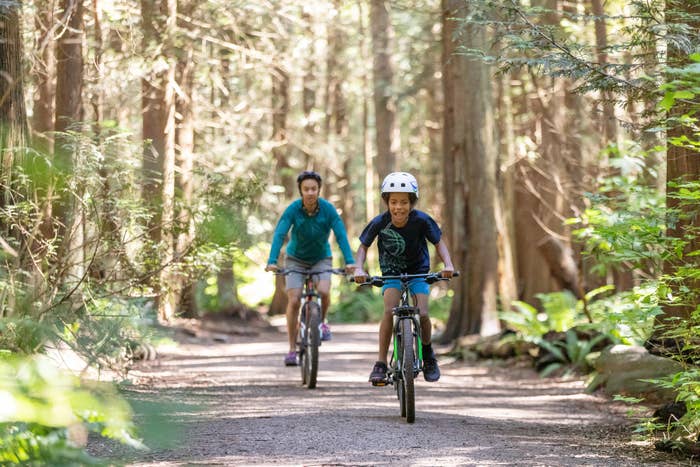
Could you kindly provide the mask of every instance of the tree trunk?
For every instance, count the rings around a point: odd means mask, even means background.
[[[56,0],[41,0],[36,2],[35,28],[37,32],[35,46],[35,53],[42,59],[35,61],[36,88],[34,98],[32,122],[33,145],[49,154],[53,152],[53,136],[49,133],[54,130],[55,92],[54,80],[56,71],[55,56],[55,43],[52,28],[55,21],[54,14]]]
[[[176,53],[175,46],[177,26],[177,0],[163,0],[162,8],[167,12],[165,42],[165,57],[168,63],[168,67],[163,82],[165,89],[162,106],[165,112],[164,119],[165,123],[163,139],[164,138],[162,191],[161,262],[161,272],[160,276],[161,294],[158,301],[160,319],[166,321],[170,320],[177,311],[177,301],[179,290],[173,286],[177,281],[174,265],[175,259],[175,152],[175,93]]]
[[[515,224],[514,220],[515,200],[515,140],[513,116],[513,108],[511,96],[511,84],[512,78],[509,73],[501,76],[497,81],[498,89],[498,107],[497,112],[498,132],[500,136],[499,157],[497,165],[502,169],[497,170],[499,190],[497,215],[499,259],[499,293],[502,309],[506,310],[510,308],[513,301],[518,299],[517,279],[518,275],[515,248]]]
[[[467,319],[459,335],[464,335],[476,330],[483,335],[491,335],[500,332],[500,325],[497,315],[499,286],[498,267],[499,255],[497,241],[498,237],[497,214],[498,210],[497,169],[497,143],[491,84],[490,67],[478,58],[468,61],[464,78],[471,90],[466,95],[465,107],[466,111],[465,132],[466,139],[465,150],[468,159],[466,163],[469,194],[467,203],[469,216],[466,220],[469,225],[468,249],[470,253],[469,262],[463,263],[468,273],[459,279],[470,281],[462,284],[467,287]],[[467,47],[485,51],[488,47],[484,31],[477,26],[469,25],[466,30]]]
[[[395,109],[393,85],[393,71],[391,63],[391,55],[390,42],[392,30],[388,7],[389,3],[385,0],[371,0],[370,20],[373,54],[373,94],[375,112],[376,145],[377,149],[376,166],[379,177],[382,178],[396,169],[396,146],[399,142],[395,120]]]
[[[175,175],[175,100],[174,96],[175,82],[175,44],[177,0],[160,0],[156,2],[141,0],[144,35],[144,49],[148,52],[159,44],[164,44],[162,57],[168,65],[164,70],[153,70],[142,82],[143,139],[151,142],[145,149],[143,165],[144,176],[143,197],[145,204],[151,208],[151,217],[148,228],[151,239],[157,247],[157,256],[161,269],[155,289],[158,294],[158,313],[161,320],[167,321],[174,315],[176,303],[175,293],[170,286],[172,279],[171,265],[174,255],[174,197]]]
[[[25,146],[28,132],[23,85],[22,58],[21,17],[20,2],[0,4],[0,183],[0,208],[12,205],[15,201],[12,191],[14,184],[14,173],[13,168],[24,163],[22,156],[23,152],[16,150]],[[10,234],[9,226],[3,225],[0,231],[3,235]],[[4,249],[4,253],[10,253]]]
[[[372,219],[377,215],[378,199],[376,194],[379,184],[375,169],[377,165],[372,149],[369,127],[369,103],[368,90],[370,87],[369,73],[365,70],[362,74],[362,142],[361,146],[363,155],[365,170],[364,177],[365,199],[365,219]],[[367,57],[369,53],[368,41],[366,39],[366,33],[364,19],[364,13],[362,9],[363,1],[358,0],[360,41],[360,46],[363,57]]]
[[[141,98],[142,112],[142,136],[144,141],[142,199],[149,212],[149,219],[146,226],[150,240],[155,244],[159,244],[161,237],[161,221],[163,165],[163,159],[165,151],[165,134],[167,110],[163,106],[165,98],[166,75],[161,71],[149,70],[142,80],[142,94]],[[143,39],[143,48],[147,63],[154,63],[158,58],[155,51],[163,40],[162,33],[164,26],[160,9],[160,0],[141,0]]]
[[[272,74],[272,139],[273,147],[272,151],[276,166],[276,178],[281,182],[285,189],[285,192],[288,198],[295,196],[296,191],[295,174],[288,160],[287,119],[290,107],[289,100],[289,74],[280,66],[276,66]]]
[[[190,248],[195,238],[195,227],[192,211],[194,204],[194,154],[195,148],[194,139],[195,135],[194,80],[194,50],[190,45],[181,50],[177,66],[177,75],[176,80],[180,90],[176,100],[176,114],[178,118],[176,128],[177,165],[178,169],[176,181],[177,191],[180,195],[180,209],[177,215],[176,227],[179,233],[176,242],[176,260],[180,261]],[[194,286],[187,274],[180,273],[175,280],[175,291],[178,297],[177,301],[180,314],[191,316],[196,315],[196,302],[193,295]],[[194,7],[194,2],[183,2],[183,15],[190,16]]]
[[[700,291],[700,279],[687,273],[682,276],[678,272],[679,267],[699,269],[700,265],[700,256],[691,254],[700,251],[700,216],[697,202],[693,203],[681,201],[684,182],[698,182],[700,178],[700,156],[697,149],[686,143],[681,143],[685,137],[689,141],[698,141],[692,125],[672,121],[667,133],[666,205],[669,212],[667,235],[676,239],[685,240],[683,251],[674,258],[664,263],[664,272],[677,281],[673,284],[675,295],[684,302],[665,305],[664,314],[658,318],[665,326],[677,326],[672,318],[680,318],[685,322],[691,318],[691,314],[696,310]],[[696,18],[700,17],[700,4],[675,0],[667,0],[666,5],[666,17],[668,22],[687,23],[691,14]],[[680,68],[690,63],[687,50],[680,50],[678,44],[669,41],[668,48],[669,66]],[[676,119],[687,114],[692,115],[693,108],[691,102],[678,99],[668,116]],[[700,23],[697,19],[688,25],[690,30],[699,31]],[[683,288],[689,292],[683,293]]]
[[[464,34],[457,19],[466,17],[465,4],[459,0],[442,0],[442,75],[444,102],[443,141],[443,162],[445,210],[449,215],[442,227],[449,246],[453,262],[456,268],[462,270],[462,276],[452,281],[454,294],[445,334],[440,337],[442,341],[451,341],[461,334],[466,325],[466,317],[469,311],[467,302],[469,252],[467,248],[468,237],[467,212],[468,189],[465,164],[467,157],[465,150],[466,110],[463,103],[466,102],[466,84],[465,77],[467,60],[464,55],[456,54],[457,47],[465,43]],[[469,333],[477,333],[479,329],[470,329]]]
[[[285,188],[286,198],[289,199],[296,195],[296,186],[291,167],[287,159],[286,121],[289,110],[289,75],[280,67],[276,67],[272,75],[272,125],[273,155],[276,165],[276,178],[281,181]],[[286,313],[287,297],[285,287],[284,276],[278,275],[275,278],[275,290],[269,311],[270,315],[282,314]],[[281,251],[278,265],[284,265],[284,255]]]
[[[80,153],[73,149],[75,141],[72,137],[59,134],[70,129],[76,130],[75,125],[82,122],[84,114],[82,98],[83,82],[83,7],[82,0],[61,0],[61,14],[68,26],[56,45],[56,103],[55,130],[59,133],[57,137],[59,143],[54,156],[56,166],[70,177],[74,175],[75,159]],[[83,204],[83,192],[82,177],[74,177],[76,186],[72,191],[72,195],[61,196],[58,206],[54,211],[57,218],[66,228],[62,233],[63,239],[61,259],[67,263],[68,281],[75,283],[84,276],[85,256],[85,224]]]
[[[83,31],[83,8],[81,0],[61,0],[61,16],[66,19],[67,27],[64,33],[57,42],[56,55],[57,76],[56,91],[56,108],[55,131],[64,132],[73,124],[83,120],[82,92],[83,76],[83,59],[82,55]],[[67,161],[69,171],[71,166]]]
[[[596,47],[597,67],[604,68],[608,61],[607,52],[607,27],[603,2],[600,0],[591,0],[591,10],[594,16]],[[617,136],[617,120],[615,114],[615,110],[612,92],[605,90],[602,94],[602,132],[605,137],[605,143],[616,142]]]

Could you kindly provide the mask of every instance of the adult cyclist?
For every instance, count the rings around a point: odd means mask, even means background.
[[[377,237],[380,268],[383,275],[420,274],[428,273],[430,269],[430,259],[427,242],[433,243],[444,266],[442,272],[443,277],[452,277],[454,269],[447,246],[438,225],[433,218],[424,212],[414,209],[419,195],[418,183],[414,176],[405,172],[395,172],[386,176],[381,186],[381,195],[387,206],[387,211],[371,220],[360,235],[361,244],[357,252],[357,267],[354,274],[356,282],[361,283],[367,280],[367,274],[363,269],[368,249]],[[387,354],[392,333],[393,318],[392,309],[400,303],[400,280],[387,280],[383,286],[384,312],[379,331],[379,348],[378,357],[370,375],[369,381],[375,384],[385,381],[387,370]],[[421,335],[423,342],[424,379],[429,382],[436,382],[441,375],[431,343],[431,321],[428,313],[429,287],[425,279],[414,279],[409,282],[409,289],[415,296],[420,312]]]
[[[291,269],[314,271],[324,271],[332,268],[332,258],[329,237],[332,230],[343,255],[347,272],[352,273],[354,269],[354,260],[344,224],[333,205],[319,196],[322,183],[321,175],[313,171],[304,171],[297,176],[297,185],[301,198],[294,201],[286,208],[278,222],[273,235],[273,239],[265,271],[276,271],[280,251],[291,228],[291,238],[287,245],[285,267]],[[289,350],[283,359],[286,366],[297,366],[296,341],[297,319],[301,298],[304,276],[299,273],[291,273],[286,276],[286,289],[288,300],[286,315]],[[322,340],[330,340],[332,336],[330,328],[326,322],[326,317],[330,302],[330,272],[324,272],[318,276],[317,291],[321,297],[322,311]]]

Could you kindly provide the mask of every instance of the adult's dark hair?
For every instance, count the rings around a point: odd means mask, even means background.
[[[304,171],[299,174],[297,178],[297,182],[298,188],[301,194],[301,184],[304,180],[311,179],[315,180],[318,184],[320,190],[322,183],[322,178],[317,172],[313,171]]]

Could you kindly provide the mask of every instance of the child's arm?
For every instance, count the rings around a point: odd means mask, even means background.
[[[364,244],[360,244],[356,254],[356,262],[355,264],[356,268],[354,271],[355,282],[360,283],[366,282],[367,278],[367,274],[364,270],[364,266],[367,252],[367,248]]]
[[[452,274],[454,270],[449,251],[446,243],[444,239],[441,239],[436,246],[436,250],[444,265],[443,269],[441,272],[442,276],[448,278],[452,277]]]

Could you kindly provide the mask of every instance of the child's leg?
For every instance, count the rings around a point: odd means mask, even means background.
[[[400,297],[400,290],[393,288],[388,288],[383,292],[384,308],[384,314],[380,324],[379,337],[379,352],[377,360],[386,363],[387,361],[387,353],[389,348],[392,332],[393,320],[392,309],[398,304]]]
[[[420,310],[420,314],[421,336],[423,344],[427,345],[431,344],[432,324],[428,312],[429,298],[428,294],[417,293],[419,294],[415,294],[416,299],[416,303]]]

